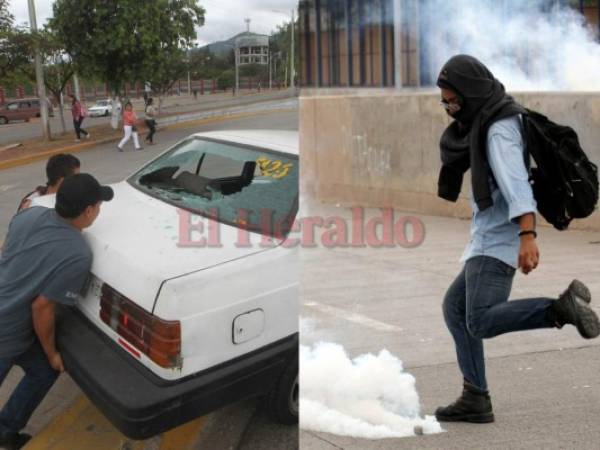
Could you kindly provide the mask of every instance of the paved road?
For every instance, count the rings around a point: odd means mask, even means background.
[[[179,112],[186,112],[199,110],[220,108],[279,98],[290,94],[282,90],[278,91],[257,93],[243,92],[240,98],[236,98],[230,94],[208,94],[204,96],[199,96],[197,100],[192,97],[183,96],[179,97],[175,96],[164,99],[162,114],[171,114]],[[0,145],[42,136],[40,120],[34,118],[29,122],[19,121],[0,126]],[[83,128],[110,123],[110,117],[89,117],[84,120]],[[53,134],[62,132],[62,127],[59,115],[58,109],[55,109],[55,116],[49,120]],[[70,109],[64,111],[65,122],[67,130],[74,133]],[[142,118],[143,108],[143,101],[135,99],[133,103],[138,116]],[[88,107],[94,106],[90,103]]]
[[[451,402],[458,396],[461,382],[451,338],[445,327],[441,312],[441,298],[460,268],[458,259],[468,238],[469,221],[420,215],[426,230],[424,243],[416,248],[362,248],[306,249],[302,251],[301,316],[313,320],[315,329],[302,334],[301,342],[308,345],[323,340],[343,344],[351,356],[387,349],[402,360],[407,371],[415,376],[424,414],[431,414],[437,406]],[[493,425],[444,424],[447,433],[430,436],[373,441],[304,431],[300,433],[301,448],[315,450],[340,448],[361,450],[386,449],[598,449],[600,440],[600,339],[589,341],[581,339],[573,327],[567,326],[562,330],[541,330],[509,334],[487,341],[488,375],[497,421]],[[543,295],[555,297],[577,276],[591,288],[596,311],[600,313],[600,233],[579,231],[558,232],[545,227],[540,233],[541,264],[535,272],[527,277],[519,273],[515,277],[512,299]],[[349,217],[347,209],[330,206],[312,207],[310,215]],[[367,218],[373,216],[379,211],[369,210]]]
[[[133,152],[131,143],[128,151],[118,154],[113,144],[100,146],[77,154],[82,162],[82,170],[92,172],[103,183],[110,183],[122,180],[143,164],[177,141],[194,132],[227,129],[275,129],[298,130],[298,112],[279,112],[223,121],[189,129],[178,128],[161,132],[157,135],[158,146],[147,146],[143,152]],[[297,428],[274,425],[266,419],[257,402],[251,402],[229,410],[220,416],[219,426],[227,431],[228,436],[232,436],[232,429],[239,428],[239,424],[235,422],[235,417],[241,417],[245,425],[250,424],[243,434],[241,442],[234,443],[244,450],[265,448],[272,449],[292,449],[297,447]],[[0,237],[5,235],[11,217],[22,195],[44,181],[44,161],[6,170],[0,170]],[[32,418],[26,430],[34,435],[41,430],[80,395],[79,389],[67,375],[62,375],[59,380]],[[20,370],[14,368],[0,389],[0,405],[5,402],[9,393],[14,387],[20,376]],[[206,448],[212,449],[231,448],[225,439]],[[79,442],[78,450],[87,450],[85,442]]]

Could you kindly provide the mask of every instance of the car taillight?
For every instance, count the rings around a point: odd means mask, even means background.
[[[128,299],[104,282],[101,289],[101,305],[100,316],[103,321],[127,341],[161,367],[169,368],[181,366],[181,327],[179,321],[169,321],[163,320],[149,313]]]

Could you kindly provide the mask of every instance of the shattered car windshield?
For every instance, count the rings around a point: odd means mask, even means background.
[[[296,156],[253,147],[229,143],[203,138],[194,137],[180,143],[171,150],[147,165],[128,180],[130,184],[154,197],[189,211],[232,225],[269,236],[284,237],[288,234],[297,210],[298,186],[298,160]]]

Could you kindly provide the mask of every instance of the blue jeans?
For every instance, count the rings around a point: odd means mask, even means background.
[[[9,358],[0,358],[0,386],[14,364],[20,366],[26,373],[11,395],[8,401],[0,412],[0,433],[17,433],[24,428],[34,411],[41,402],[60,374],[52,368],[37,338],[35,343],[25,352],[15,357]]]
[[[512,285],[515,269],[498,259],[487,256],[476,256],[467,260],[461,272],[448,289],[443,302],[443,311],[446,324],[454,339],[459,367],[466,381],[483,390],[487,390],[484,355],[483,339],[510,332],[555,327],[549,318],[547,312],[550,305],[554,300],[550,298],[535,298],[512,301],[508,301]]]

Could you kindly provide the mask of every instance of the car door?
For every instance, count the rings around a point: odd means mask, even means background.
[[[19,116],[18,118],[22,120],[27,120],[31,117],[32,117],[32,107],[30,101],[20,101],[19,104],[18,114]],[[34,114],[33,114],[34,117],[36,115]]]
[[[31,104],[30,113],[29,117],[34,117],[41,116],[40,100],[33,100],[29,103]]]
[[[20,115],[19,109],[20,105],[19,102],[14,102],[7,104],[5,108],[5,115],[9,121],[15,120],[19,120],[19,113]]]

